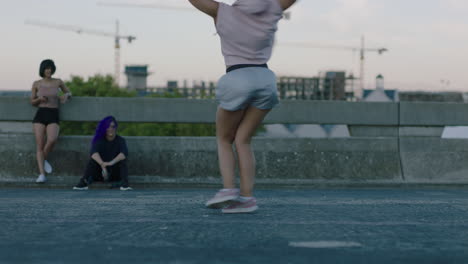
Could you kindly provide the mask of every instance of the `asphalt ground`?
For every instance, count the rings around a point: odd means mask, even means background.
[[[255,191],[260,210],[253,214],[224,215],[218,210],[204,208],[204,202],[212,196],[216,190],[206,189],[171,189],[167,188],[126,191],[101,189],[75,191],[68,189],[0,189],[0,263],[237,263],[431,263],[468,263],[468,190],[462,189],[263,189]]]

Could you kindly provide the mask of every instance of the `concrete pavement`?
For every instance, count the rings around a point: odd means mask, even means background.
[[[224,215],[218,210],[205,209],[203,203],[216,191],[205,189],[149,189],[124,192],[116,190],[94,189],[87,191],[76,191],[60,189],[0,189],[0,263],[347,263],[468,263],[468,193],[466,189],[302,189],[258,190],[256,194],[260,209],[256,214]]]

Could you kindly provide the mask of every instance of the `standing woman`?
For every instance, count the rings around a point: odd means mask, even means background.
[[[212,0],[189,0],[191,4],[201,11],[213,17],[221,43],[222,52],[226,66],[226,74],[219,79],[216,95],[219,106],[216,115],[216,131],[220,171],[222,175],[224,188],[217,192],[215,196],[205,204],[210,208],[223,208],[222,213],[245,213],[252,212],[258,209],[253,193],[255,173],[255,160],[251,145],[252,136],[267,114],[278,102],[275,73],[268,69],[267,63],[271,56],[277,24],[282,17],[282,12],[294,4],[296,0],[237,0],[232,6]],[[235,153],[233,149],[233,143],[236,147],[240,176],[240,193],[235,184]]]
[[[34,106],[39,107],[33,120],[33,127],[36,143],[36,157],[40,175],[36,180],[37,183],[42,183],[46,182],[45,172],[50,173],[52,172],[52,168],[47,158],[57,141],[59,132],[59,100],[62,104],[67,102],[71,97],[71,93],[64,83],[61,79],[52,78],[52,75],[56,72],[56,67],[53,61],[48,59],[41,62],[39,72],[39,74],[42,79],[35,81],[32,86],[31,99],[31,104]],[[60,90],[65,94],[62,96],[58,96]]]

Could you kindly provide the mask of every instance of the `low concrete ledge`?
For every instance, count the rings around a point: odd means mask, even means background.
[[[394,125],[398,125],[398,103],[368,102],[363,102],[325,101],[287,101],[285,100],[280,102],[280,106],[276,108],[267,116],[266,121],[268,123],[311,124],[328,124],[371,125],[381,125],[385,126]]]
[[[274,181],[289,180],[347,181],[398,181],[402,180],[398,154],[398,142],[396,138],[362,139],[357,138],[345,139],[302,139],[292,138],[278,139],[256,138],[252,141],[257,163],[257,179]],[[130,152],[128,161],[130,177],[139,176],[137,183],[158,182],[162,177],[175,180],[180,179],[193,179],[197,181],[219,181],[219,173],[215,137],[194,138],[190,137],[126,137]],[[5,165],[0,168],[0,181],[11,182],[15,179],[26,182],[32,181],[36,177],[37,173],[35,158],[35,148],[33,136],[15,135],[0,135],[0,163]],[[54,167],[54,173],[48,177],[59,182],[71,177],[76,179],[82,175],[88,158],[89,144],[91,137],[77,136],[66,136],[60,138],[56,148],[49,159]]]
[[[416,127],[413,126],[409,127],[403,126],[399,128],[399,136],[402,137],[436,137],[440,138],[443,132],[445,127],[444,126]]]
[[[350,135],[350,136],[355,137],[398,137],[399,135],[399,127],[397,126],[374,126],[354,125],[349,125],[348,127]]]
[[[461,139],[443,139],[431,137],[382,138],[340,138],[317,139],[283,138],[278,139],[254,138],[253,145],[257,163],[257,182],[264,186],[284,185],[289,186],[301,185],[314,186],[396,186],[404,184],[414,185],[468,185],[468,141]],[[126,137],[130,151],[129,158],[130,181],[138,186],[212,186],[220,183],[215,137]],[[37,172],[35,157],[35,148],[33,135],[19,135],[8,134],[0,136],[0,186],[33,185]],[[50,186],[68,186],[75,183],[82,174],[88,158],[89,144],[92,137],[82,136],[66,136],[60,138],[57,146],[50,159],[55,171],[48,177]]]
[[[464,184],[468,183],[468,141],[461,139],[444,139],[429,137],[406,137],[400,139],[400,148],[402,164],[405,180],[409,182],[457,183]]]

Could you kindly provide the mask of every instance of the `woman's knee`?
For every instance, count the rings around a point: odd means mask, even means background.
[[[58,139],[57,137],[51,137],[53,138],[48,138],[47,140],[47,144],[49,145],[53,145],[57,143]]]
[[[237,135],[235,138],[234,143],[237,149],[244,148],[250,148],[251,142],[251,137],[241,136],[242,135]]]
[[[218,135],[217,138],[218,143],[222,144],[226,144],[231,145],[234,143],[235,139],[235,135],[233,134],[229,134],[227,135]]]

